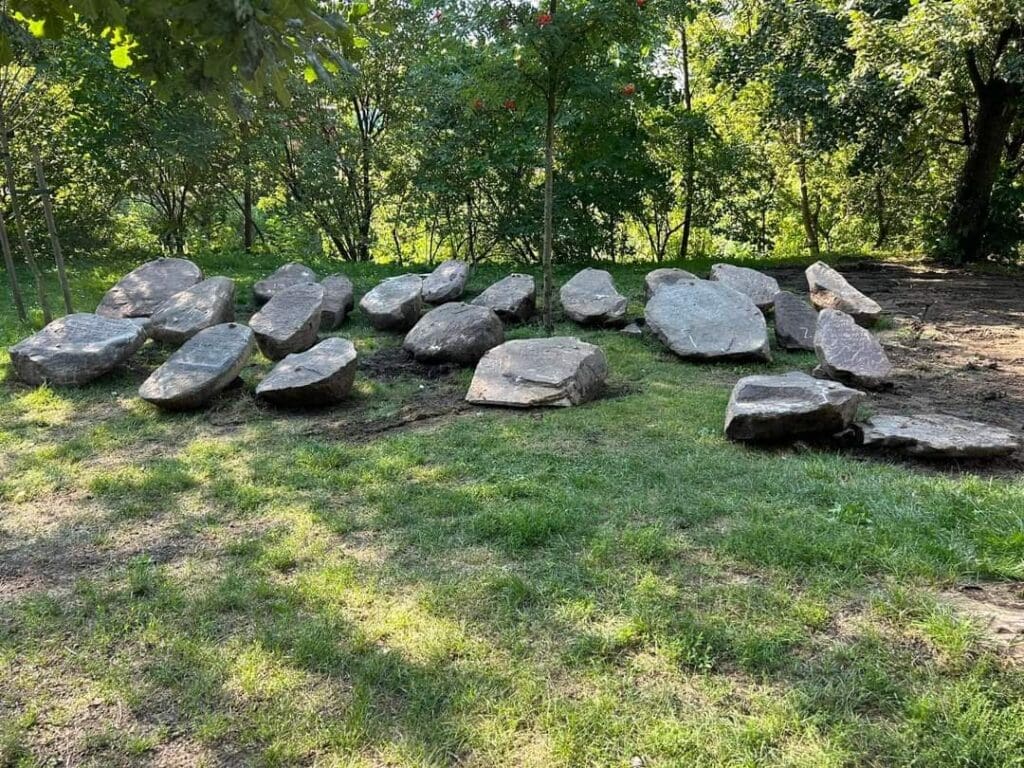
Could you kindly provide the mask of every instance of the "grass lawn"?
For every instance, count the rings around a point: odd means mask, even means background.
[[[434,379],[359,375],[351,404],[317,413],[285,414],[255,404],[250,391],[270,365],[258,355],[244,373],[245,385],[198,414],[165,415],[136,398],[137,385],[167,353],[148,346],[128,370],[79,390],[30,389],[13,381],[5,347],[24,335],[5,296],[0,323],[0,766],[87,765],[546,766],[1024,766],[1024,674],[940,597],[958,582],[1024,580],[1024,480],[951,474],[815,451],[757,451],[725,442],[721,430],[730,385],[743,374],[811,367],[811,355],[778,354],[774,365],[684,365],[647,340],[559,325],[606,349],[613,373],[610,397],[576,409],[521,413],[466,408],[444,415],[469,385],[470,371]],[[77,262],[71,272],[78,304],[90,310],[126,265],[111,269]],[[275,265],[269,258],[201,258],[206,273],[236,276],[243,301],[252,283]],[[401,341],[372,331],[357,312],[341,331],[366,357]],[[620,287],[641,308],[643,269],[614,269]],[[393,269],[346,268],[361,293]],[[484,266],[471,280],[474,293],[508,270]],[[323,275],[339,267],[312,263]]]

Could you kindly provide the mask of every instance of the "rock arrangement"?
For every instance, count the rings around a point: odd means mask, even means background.
[[[324,331],[333,331],[338,329],[344,322],[347,316],[354,308],[354,287],[351,281],[343,275],[331,275],[320,282],[324,290],[324,296],[321,314],[320,329]]]
[[[307,351],[290,355],[276,365],[269,375],[260,382],[256,389],[256,396],[276,405],[291,407],[307,407],[327,405],[341,401],[348,397],[353,387],[356,371],[357,355],[354,345],[348,340],[339,338],[328,338]]]
[[[814,340],[817,326],[818,315],[814,308],[803,299],[787,291],[779,291],[774,298],[774,322],[776,338],[780,347],[793,351],[815,351]]]
[[[829,436],[840,432],[851,424],[864,397],[864,393],[835,382],[818,380],[799,371],[776,376],[752,376],[741,379],[734,388],[727,408],[725,432],[729,439],[754,442],[775,442],[809,436]]]
[[[149,337],[164,343],[180,345],[205,328],[233,321],[235,317],[235,282],[228,277],[212,277],[174,295],[159,306],[150,318],[146,329]]]
[[[478,306],[482,306],[492,310],[505,322],[524,322],[530,319],[535,312],[536,283],[532,275],[512,274],[489,287],[470,303]]]
[[[663,287],[673,285],[682,281],[698,279],[696,275],[684,270],[675,268],[659,268],[648,273],[645,278],[645,301],[650,301],[657,291]]]
[[[405,275],[386,280],[373,289],[362,298],[359,305],[373,327],[381,331],[408,331],[418,322],[423,304],[422,289],[423,281],[418,275]]]
[[[817,262],[806,270],[806,276],[812,303],[820,309],[835,309],[850,315],[860,325],[872,327],[882,315],[882,308],[878,303],[866,296],[853,286],[838,272],[822,262]]]
[[[467,263],[455,260],[451,260],[443,263],[423,279],[422,288],[422,298],[425,303],[436,305],[458,300],[463,294],[470,272],[470,267]]]
[[[858,325],[851,316],[837,310],[823,309],[819,315],[814,340],[814,345],[819,364],[814,372],[816,376],[838,380],[869,388],[878,388],[886,384],[892,371],[892,366],[882,346],[870,332]]]
[[[574,321],[586,325],[613,326],[622,324],[625,318],[628,301],[616,288],[611,275],[607,271],[588,268],[578,273],[561,288],[560,297],[565,314]]]
[[[718,282],[748,296],[755,305],[762,311],[767,311],[773,308],[775,297],[779,292],[780,288],[778,283],[774,278],[752,269],[725,264],[717,264],[712,267],[710,280]]]
[[[255,283],[253,287],[253,296],[257,307],[271,300],[276,293],[292,286],[317,282],[316,272],[301,263],[290,263],[282,266],[266,278]]]
[[[135,318],[149,318],[166,301],[176,294],[193,286],[203,279],[202,272],[198,266],[189,260],[178,258],[164,258],[148,262],[131,271],[107,292],[97,307],[96,314],[106,317]]]
[[[261,352],[270,360],[279,360],[291,354],[307,350],[315,343],[320,326],[324,294],[324,288],[316,283],[295,284],[278,292],[251,318],[249,324],[255,334]]]
[[[861,425],[863,444],[868,447],[878,447],[897,450],[910,455],[923,458],[964,459],[990,458],[1010,455],[1021,447],[1021,440],[1009,431],[991,425],[938,414],[924,414],[908,416],[888,415],[875,416]]]
[[[466,365],[475,363],[489,350],[504,342],[504,326],[496,313],[485,307],[459,303],[448,303],[434,309],[427,313],[406,336],[403,346],[416,360],[426,363],[453,363]]]

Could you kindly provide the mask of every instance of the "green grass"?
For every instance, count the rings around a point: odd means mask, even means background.
[[[470,372],[437,381],[360,379],[352,403],[319,413],[283,414],[253,404],[250,389],[270,365],[257,357],[242,375],[247,384],[198,414],[164,415],[137,399],[134,389],[167,352],[146,348],[130,369],[81,390],[31,389],[12,381],[5,352],[0,362],[0,766],[160,764],[294,766],[628,766],[635,757],[648,766],[1011,766],[1024,764],[1024,676],[935,596],[957,581],[1024,579],[1024,484],[1020,479],[938,474],[826,452],[754,451],[724,441],[720,428],[731,382],[761,367],[683,365],[649,342],[561,325],[608,351],[615,396],[581,408],[535,413],[472,411],[389,430],[408,410],[458,399]],[[268,257],[208,256],[202,266],[240,279],[240,295],[274,265]],[[76,300],[91,307],[124,266],[72,265]],[[357,314],[341,331],[366,355],[400,341],[371,332]],[[350,271],[360,292],[394,268],[317,264],[319,271]],[[643,270],[618,266],[615,277],[640,310]],[[0,311],[0,340],[6,345],[27,333],[6,304]],[[810,367],[809,356],[779,354],[771,370]],[[506,270],[487,266],[474,275],[470,290],[479,291]]]

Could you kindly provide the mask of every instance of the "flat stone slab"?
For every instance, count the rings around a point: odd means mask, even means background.
[[[275,366],[271,373],[255,388],[257,396],[277,405],[286,406],[319,406],[338,402],[348,397],[352,390],[357,368],[357,352],[351,341],[339,338],[328,338],[307,351],[289,355]]]
[[[863,436],[863,443],[865,447],[893,449],[909,455],[924,458],[950,459],[987,458],[1009,456],[1021,447],[1020,437],[1005,429],[992,425],[938,414],[904,415],[878,415],[860,425]]]
[[[563,407],[577,405],[596,398],[602,391],[609,372],[606,356],[600,348],[570,337],[509,341],[489,351],[478,365],[466,399],[473,404],[524,408],[548,406]]]
[[[855,417],[859,406],[865,397],[864,393],[835,382],[817,379],[800,372],[792,372],[782,375],[760,375],[743,378],[734,387],[727,410],[724,433],[732,440],[756,442],[776,442],[796,439],[801,437],[833,435],[848,427]]]
[[[536,287],[535,280],[532,276],[521,274],[512,274],[493,284],[471,302],[474,305],[486,307],[495,312],[504,322],[524,322],[534,316],[536,305]]]
[[[260,350],[268,359],[279,360],[291,354],[307,350],[315,343],[320,326],[324,294],[324,289],[315,282],[294,285],[279,291],[250,320],[249,324],[255,334]]]
[[[460,364],[474,364],[489,350],[505,342],[504,327],[498,315],[488,308],[461,303],[447,303],[428,312],[406,336],[403,347],[420,362],[431,363],[450,362]]]
[[[201,407],[234,381],[248,362],[255,347],[254,334],[249,327],[236,323],[227,323],[202,330],[190,339],[147,379],[139,389],[139,397],[166,410],[187,410]]]
[[[354,307],[354,288],[350,279],[343,275],[333,275],[324,279],[321,284],[324,290],[324,297],[321,318],[321,331],[334,331],[342,325],[348,314]]]
[[[228,277],[212,277],[180,292],[163,303],[152,316],[147,326],[149,336],[158,341],[171,344],[182,344],[201,330],[212,326],[235,321],[235,282]]]
[[[430,274],[423,279],[422,292],[423,301],[432,304],[440,304],[458,300],[463,294],[470,272],[470,264],[455,260],[450,260],[441,264]]]
[[[85,384],[111,371],[126,361],[146,342],[147,334],[141,325],[128,319],[107,317],[86,313],[70,314],[55,320],[36,333],[11,347],[9,351],[11,363],[18,378],[27,384],[36,385],[47,383],[58,386],[76,386]]]
[[[280,267],[267,277],[255,283],[253,287],[254,302],[258,305],[265,304],[278,292],[291,286],[317,282],[317,275],[312,269],[300,263],[289,263]]]
[[[372,326],[377,330],[408,331],[418,322],[422,308],[422,290],[423,280],[419,276],[410,274],[388,279],[378,285],[363,297],[359,305],[361,309],[367,316]]]
[[[696,275],[684,270],[676,268],[659,268],[648,273],[645,277],[645,300],[649,301],[660,288],[678,283],[685,280],[694,280],[698,279]]]
[[[97,314],[108,317],[143,318],[151,316],[162,304],[176,294],[200,282],[203,278],[202,272],[198,266],[189,260],[178,258],[162,258],[141,265],[127,274],[106,293],[96,310]]]
[[[607,271],[588,268],[579,272],[561,287],[560,296],[564,312],[569,318],[578,323],[588,325],[614,325],[621,324],[625,318],[628,299],[618,292],[611,275]]]
[[[717,264],[712,266],[710,279],[728,286],[750,297],[756,306],[763,311],[770,310],[773,306],[775,297],[780,289],[777,280],[756,270],[727,264]]]
[[[701,280],[689,280],[659,289],[645,307],[646,327],[673,352],[683,359],[704,360],[726,360],[749,359],[772,360],[765,317],[749,297],[721,283]]]
[[[883,311],[880,305],[855,288],[838,272],[823,262],[818,262],[808,267],[805,272],[812,303],[820,309],[832,309],[841,311],[853,317],[857,323],[863,326],[870,326],[875,324],[881,316]]]
[[[823,309],[818,316],[814,345],[819,364],[813,375],[869,388],[879,388],[886,384],[892,371],[892,366],[881,344],[869,331],[858,325],[851,316],[833,309]]]
[[[814,351],[814,336],[816,331],[818,316],[818,312],[803,299],[788,291],[779,291],[774,298],[774,325],[777,342],[783,349],[798,351]]]

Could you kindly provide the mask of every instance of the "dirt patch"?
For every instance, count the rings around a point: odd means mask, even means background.
[[[460,366],[451,363],[433,364],[428,365],[415,360],[412,355],[400,347],[390,347],[360,358],[359,369],[362,374],[377,380],[390,381],[405,376],[430,380],[444,379],[451,376],[460,370]]]
[[[940,599],[951,606],[958,613],[972,620],[982,631],[986,640],[995,646],[1005,650],[1010,657],[1018,661],[1024,661],[1024,583],[1013,582],[978,585],[966,585],[940,595]]]

